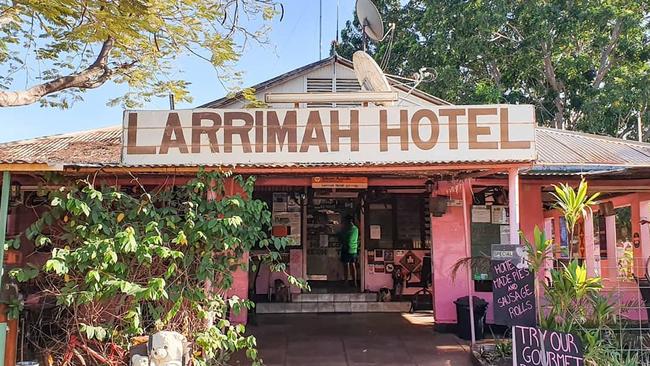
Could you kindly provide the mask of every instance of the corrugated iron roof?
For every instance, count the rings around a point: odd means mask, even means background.
[[[593,170],[600,172],[611,171],[612,167],[650,167],[650,144],[570,131],[565,131],[546,128],[536,128],[536,142],[538,158],[534,169],[543,166],[569,166],[580,167],[581,173]],[[18,164],[23,163],[42,163],[55,165],[80,166],[90,167],[95,166],[120,166],[120,153],[122,134],[120,125],[93,130],[42,137],[33,139],[4,143],[0,143],[0,163]],[[283,164],[237,165],[241,167],[334,167],[340,165],[332,164],[313,163],[311,164]],[[433,160],[429,162],[415,164],[404,161],[387,164],[351,163],[344,166],[377,166],[439,164],[443,162]],[[556,169],[539,173],[564,174]],[[495,161],[482,161],[486,163],[495,163]],[[498,161],[505,163],[516,161]]]
[[[538,127],[536,131],[536,142],[538,157],[536,165],[590,165],[613,166],[650,166],[650,144],[578,132]]]
[[[0,163],[37,163],[74,165],[79,164],[87,164],[98,165],[120,163],[121,137],[122,132],[120,126],[109,127],[86,131],[42,137],[5,143],[0,143]]]

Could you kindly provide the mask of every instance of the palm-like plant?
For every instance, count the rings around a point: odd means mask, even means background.
[[[559,186],[553,185],[555,192],[552,194],[556,201],[555,205],[561,212],[565,219],[569,240],[569,259],[572,259],[575,249],[573,244],[575,227],[579,220],[587,215],[587,213],[591,213],[591,206],[597,204],[596,200],[601,193],[595,193],[590,196],[588,194],[588,184],[583,178],[576,190],[567,183],[561,183]]]
[[[547,261],[552,258],[553,239],[547,239],[545,233],[536,224],[533,235],[534,240],[532,243],[527,239],[522,231],[519,232],[521,241],[526,248],[528,255],[528,263],[535,276],[535,281],[534,281],[537,318],[538,323],[541,323],[542,315],[543,314],[540,300],[541,296],[540,286],[540,278],[538,274],[543,272]]]

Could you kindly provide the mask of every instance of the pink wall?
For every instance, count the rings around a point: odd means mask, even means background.
[[[281,279],[288,286],[287,275],[281,272],[271,272],[267,264],[261,266],[256,283],[256,294],[268,294],[269,292],[273,293],[272,288],[276,279]],[[287,273],[297,278],[303,277],[302,270],[302,262],[303,254],[302,249],[291,249],[289,255],[289,262],[287,268]],[[296,294],[301,292],[299,288],[295,286],[290,286],[291,293]]]
[[[467,273],[464,269],[458,272],[456,279],[452,280],[451,269],[457,261],[470,255],[465,238],[466,234],[463,211],[463,207],[450,206],[446,214],[441,217],[432,217],[431,221],[432,241],[432,259],[434,274],[434,291],[435,315],[437,323],[456,323],[456,313],[453,301],[460,297],[467,296],[469,289],[467,278]],[[440,184],[438,195],[448,195],[452,199],[462,200],[461,186],[451,187],[447,184]],[[471,200],[471,193],[467,191],[467,198]]]
[[[520,193],[520,228],[527,240],[533,242],[533,234],[535,226],[538,226],[540,230],[544,231],[544,216],[541,191],[542,186],[538,184],[526,184],[522,181]]]
[[[241,268],[238,268],[233,274],[233,282],[232,286],[227,293],[228,297],[236,296],[242,299],[247,299],[248,297],[249,278],[248,271]],[[237,185],[233,179],[228,179],[225,183],[225,195],[231,195],[240,194],[244,191]],[[238,314],[231,314],[231,321],[238,323],[247,324],[247,311],[243,310]],[[249,256],[247,252],[242,259],[242,264],[247,265],[249,260]],[[209,192],[209,197],[210,199],[210,194],[215,192]],[[218,197],[212,196],[213,199]]]
[[[432,217],[433,253],[433,259],[435,292],[434,297],[437,323],[456,323],[456,311],[453,301],[458,298],[469,294],[469,289],[466,270],[459,271],[455,280],[451,280],[451,267],[460,259],[470,255],[465,238],[465,225],[462,207],[449,207],[448,212],[442,217]],[[532,239],[532,231],[537,224],[543,231],[544,225],[544,216],[542,204],[541,189],[540,184],[528,184],[524,181],[520,181],[520,225],[527,238]],[[493,321],[492,293],[486,292],[478,292],[473,294],[489,302],[487,317],[488,322]],[[450,192],[449,185],[440,185],[439,195],[450,195],[452,199],[462,199],[462,194],[458,188]],[[467,201],[471,203],[471,191],[467,190]],[[502,181],[505,186],[507,181]],[[470,204],[467,211],[471,210]]]

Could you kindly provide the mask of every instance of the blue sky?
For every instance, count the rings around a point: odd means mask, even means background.
[[[285,9],[284,19],[280,22],[279,17],[274,21],[269,37],[269,45],[250,44],[234,68],[244,72],[243,86],[252,85],[319,59],[319,0],[281,0]],[[23,107],[0,108],[0,142],[17,140],[40,136],[70,132],[121,124],[122,108],[105,106],[108,100],[124,92],[127,88],[110,83],[94,90],[90,90],[83,95],[84,101],[75,103],[71,108],[64,110],[41,107],[37,104]],[[191,108],[223,96],[228,92],[220,84],[212,67],[206,63],[192,59],[185,58],[178,61],[179,69],[183,70],[184,78],[192,83],[190,90],[195,102],[189,104],[177,103],[176,108]],[[323,43],[322,56],[327,58],[331,41],[336,38],[336,8],[337,0],[323,0]],[[352,18],[355,0],[339,0],[339,27],[343,28],[345,21]],[[163,98],[145,105],[143,109],[168,109],[168,98]]]

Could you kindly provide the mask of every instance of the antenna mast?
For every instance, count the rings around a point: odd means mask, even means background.
[[[319,0],[319,60],[323,59],[322,58],[322,9],[323,11],[322,4],[322,0]]]

